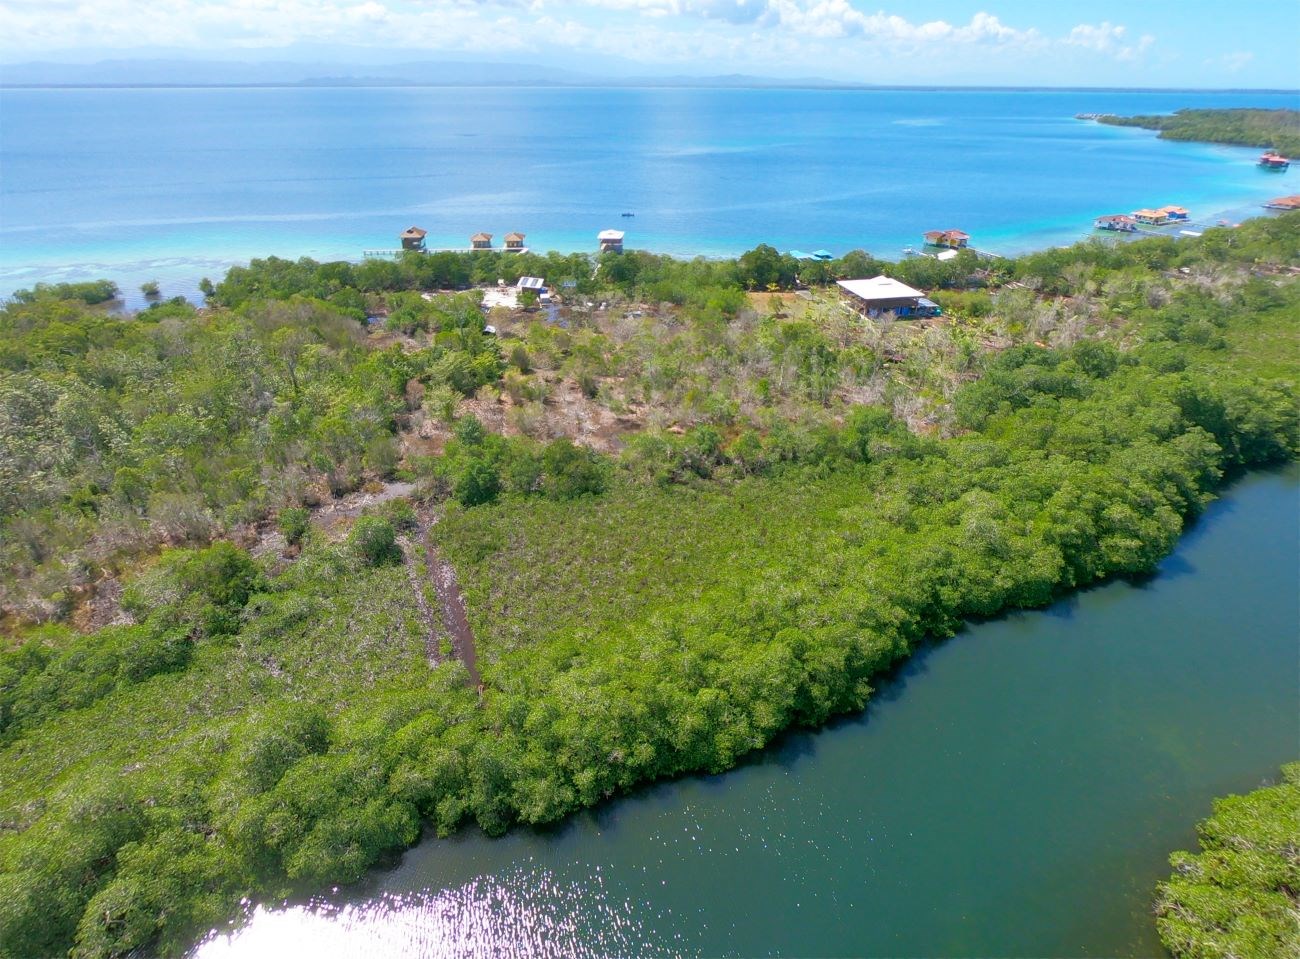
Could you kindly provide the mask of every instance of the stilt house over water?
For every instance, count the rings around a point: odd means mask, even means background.
[[[1137,228],[1136,220],[1132,216],[1124,214],[1112,214],[1098,217],[1095,222],[1095,228],[1103,230],[1128,233],[1136,232]]]
[[[504,239],[505,249],[508,251],[513,251],[518,252],[524,249],[525,234],[517,232],[512,232],[505,235]]]
[[[492,249],[492,234],[484,233],[480,232],[473,235],[470,239],[472,250],[488,250]]]
[[[927,245],[958,249],[967,248],[970,236],[963,231],[950,229],[951,230],[934,230],[926,232],[923,236]]]
[[[940,307],[921,292],[891,278],[881,275],[873,278],[838,281],[838,285],[845,300],[850,307],[865,316],[875,317],[888,313],[901,317],[939,316],[941,312]]]
[[[623,252],[624,232],[616,230],[608,229],[600,232],[598,236],[599,252]]]
[[[428,232],[416,226],[411,226],[401,233],[399,237],[402,249],[408,251],[423,251],[425,248],[425,238]]]
[[[1139,223],[1146,225],[1158,226],[1163,225],[1169,222],[1169,217],[1167,213],[1162,210],[1142,209],[1133,212],[1132,216]]]

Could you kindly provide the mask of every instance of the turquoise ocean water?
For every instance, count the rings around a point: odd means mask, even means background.
[[[1182,204],[1206,222],[1258,213],[1262,199],[1299,190],[1296,172],[1267,175],[1252,165],[1258,150],[1161,141],[1145,131],[1104,127],[1072,118],[1077,112],[1164,112],[1187,106],[1298,106],[1296,94],[1175,92],[914,90],[499,88],[6,89],[0,92],[0,296],[36,282],[109,276],[128,289],[159,278],[167,295],[192,293],[198,279],[259,255],[358,259],[364,249],[394,247],[398,231],[414,223],[430,231],[430,245],[464,247],[470,233],[523,231],[532,249],[585,250],[603,227],[627,230],[628,246],[685,255],[735,254],[764,241],[785,249],[865,250],[895,258],[926,229],[957,227],[972,233],[977,247],[1003,253],[1073,241],[1089,232],[1093,216],[1149,205]]]

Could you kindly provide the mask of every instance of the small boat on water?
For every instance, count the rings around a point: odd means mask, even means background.
[[[624,212],[620,215],[623,217],[634,217],[636,213],[632,212]]]
[[[1290,160],[1274,151],[1270,151],[1261,155],[1258,161],[1258,166],[1266,170],[1280,172],[1285,171],[1289,168]]]

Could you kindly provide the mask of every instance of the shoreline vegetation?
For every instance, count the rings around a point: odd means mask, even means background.
[[[922,644],[955,635],[969,618],[1046,605],[1068,591],[1116,576],[1149,574],[1228,476],[1300,453],[1300,214],[1280,214],[1191,238],[1084,244],[989,263],[972,255],[884,264],[859,251],[827,263],[802,263],[762,246],[732,261],[681,260],[644,254],[430,254],[352,264],[258,259],[208,286],[205,308],[172,299],[123,318],[92,305],[104,287],[42,287],[0,308],[0,594],[6,637],[0,673],[0,955],[115,956],[138,950],[178,954],[247,904],[356,880],[430,831],[543,825],[659,778],[728,768],[781,733],[865,708],[878,678]],[[927,291],[944,315],[919,321],[859,317],[835,296],[833,279],[882,272]],[[460,585],[480,684],[444,629],[446,595],[427,587],[443,561]],[[545,276],[560,302],[483,311],[482,292],[523,275]]]
[[[1198,853],[1178,852],[1171,855],[1172,877],[1158,887],[1156,905],[1157,928],[1164,946],[1178,959],[1217,959],[1228,956],[1244,959],[1300,956],[1300,902],[1296,902],[1300,881],[1300,762],[1282,766],[1280,781],[1249,793],[1215,800],[1213,814],[1196,826],[1202,850]]]
[[[1123,116],[1108,114],[1086,115],[1082,117],[1107,125],[1135,127],[1159,131],[1159,137],[1165,139],[1247,146],[1274,149],[1288,156],[1300,156],[1300,110],[1286,109],[1207,108],[1178,110],[1174,114]]]

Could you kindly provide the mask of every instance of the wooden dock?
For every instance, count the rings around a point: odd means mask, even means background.
[[[415,251],[411,251],[400,249],[366,249],[362,251],[363,258],[381,258],[394,259],[406,252],[429,253],[455,253],[460,254],[476,252],[491,253],[526,253],[530,252],[529,248],[503,248],[478,249],[470,248],[431,248]]]

